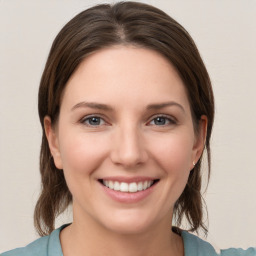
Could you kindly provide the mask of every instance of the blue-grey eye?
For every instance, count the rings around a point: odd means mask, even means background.
[[[174,123],[172,120],[164,116],[159,116],[157,117],[156,117],[153,119],[152,120],[150,123],[150,125],[154,125],[161,126],[167,125],[171,123]]]
[[[89,126],[96,126],[103,125],[105,123],[103,119],[99,117],[95,116],[91,116],[93,117],[89,117],[85,119],[84,119],[83,123],[84,123]]]
[[[154,121],[155,125],[165,125],[167,121],[165,117],[156,117],[158,118],[154,118]]]

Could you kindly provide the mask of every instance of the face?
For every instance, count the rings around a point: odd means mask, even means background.
[[[195,135],[189,103],[183,83],[178,74],[170,63],[158,53],[151,50],[126,46],[116,46],[95,52],[83,61],[67,83],[62,99],[58,123],[53,127],[48,117],[45,118],[45,126],[50,148],[57,168],[63,169],[66,181],[73,197],[74,221],[83,221],[99,227],[119,233],[130,233],[147,231],[157,226],[166,228],[166,224],[170,224],[174,205],[184,189],[191,169],[202,153],[205,130],[206,125],[202,118],[198,136]]]

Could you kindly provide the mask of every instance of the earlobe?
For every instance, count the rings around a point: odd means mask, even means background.
[[[208,120],[206,116],[204,115],[202,115],[200,120],[199,123],[198,132],[195,141],[193,149],[194,153],[193,160],[192,158],[193,167],[191,168],[195,168],[194,167],[200,158],[203,152],[205,144],[207,133],[207,128]]]
[[[54,160],[54,161],[56,168],[61,169],[63,169],[61,157],[60,153],[58,137],[56,133],[55,129],[52,124],[51,119],[49,116],[45,116],[44,121],[44,127],[45,133],[47,138],[50,151]]]

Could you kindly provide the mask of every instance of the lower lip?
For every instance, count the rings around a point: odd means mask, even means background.
[[[148,189],[132,193],[126,192],[122,192],[113,190],[107,187],[100,183],[105,193],[114,200],[118,202],[125,203],[136,203],[144,199],[150,195],[152,193],[158,182],[156,183],[150,187]]]

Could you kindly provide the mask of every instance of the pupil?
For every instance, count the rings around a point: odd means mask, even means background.
[[[160,125],[164,125],[166,122],[166,121],[164,117],[157,117],[156,120],[156,124]]]
[[[99,125],[100,123],[100,118],[94,117],[93,117],[89,119],[89,123],[92,125]]]

